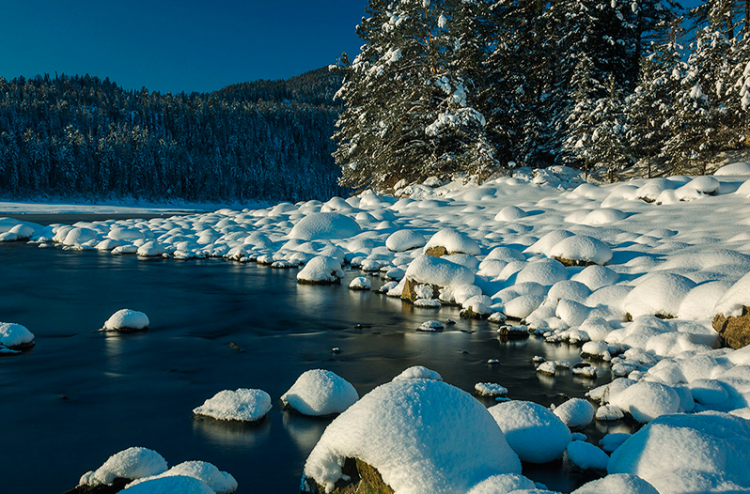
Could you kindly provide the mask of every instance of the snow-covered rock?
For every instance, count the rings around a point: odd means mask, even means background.
[[[490,397],[503,396],[508,393],[508,389],[498,384],[494,383],[476,383],[474,389],[475,389],[475,393],[481,396],[486,396]]]
[[[297,275],[298,282],[303,283],[319,284],[332,283],[337,283],[344,275],[340,262],[336,258],[325,256],[316,256],[309,261],[305,266]]]
[[[293,227],[289,233],[289,238],[294,239],[298,239],[307,241],[350,238],[359,234],[362,230],[358,223],[350,217],[341,213],[331,212],[318,212],[307,215],[303,218]]]
[[[582,441],[572,441],[567,446],[566,451],[570,462],[577,467],[584,470],[606,470],[608,465],[609,457],[606,453],[596,446],[592,444]]]
[[[442,229],[433,235],[426,244],[423,249],[425,253],[442,248],[442,252],[437,254],[438,255],[461,253],[465,254],[478,255],[482,252],[478,243],[470,237],[453,229]]]
[[[397,493],[423,494],[464,492],[493,475],[521,472],[521,465],[489,413],[475,398],[459,389],[439,381],[412,379],[385,384],[369,393],[330,424],[308,458],[304,470],[305,475],[329,491],[342,476],[342,466],[345,458],[357,458],[377,469],[385,483]]]
[[[16,323],[0,323],[0,348],[4,347],[12,350],[21,349],[32,345],[35,335],[24,326]]]
[[[614,451],[608,465],[608,472],[637,475],[651,484],[662,494],[732,491],[736,492],[750,489],[750,449],[746,448],[750,441],[750,421],[726,414],[716,413],[703,413],[688,415],[669,415],[658,418],[641,429]]]
[[[103,329],[107,331],[114,331],[125,332],[142,331],[148,329],[150,322],[148,317],[145,313],[129,309],[121,309],[116,312],[105,321]]]
[[[549,252],[549,256],[559,260],[565,264],[578,265],[583,265],[594,264],[603,265],[610,261],[613,255],[611,249],[604,243],[596,238],[580,235],[574,235],[574,236],[563,239],[552,247]]]
[[[586,400],[577,398],[572,398],[558,406],[552,412],[558,417],[570,428],[574,428],[583,427],[591,423],[594,418],[595,410],[593,405]]]
[[[639,283],[626,297],[622,308],[634,318],[644,315],[653,315],[665,317],[677,317],[682,301],[695,286],[694,282],[682,275],[663,273],[657,273],[652,275],[644,277]]]
[[[182,494],[215,494],[215,491],[210,488],[206,483],[198,479],[189,476],[181,475],[161,477],[151,479],[135,485],[130,485],[125,488],[123,492],[127,491],[127,494],[173,494],[177,493]]]
[[[433,285],[440,287],[447,287],[465,285],[473,285],[474,281],[474,275],[470,270],[465,267],[440,258],[428,255],[423,255],[418,257],[410,263],[405,274],[406,278],[417,283]]]
[[[183,480],[178,484],[173,484],[158,482],[151,482],[157,479],[172,477],[186,477],[195,479],[203,483],[209,488],[209,492],[219,494],[228,494],[234,492],[238,486],[237,482],[231,474],[221,471],[214,465],[210,463],[201,461],[186,461],[171,468],[165,472],[155,476],[142,478],[134,481],[126,487],[126,490],[131,489],[140,484],[148,482],[149,486],[139,488],[145,493],[150,492],[154,488],[165,488],[168,484],[172,490],[165,491],[170,493],[175,492],[183,493],[185,488],[191,484]]]
[[[423,366],[413,366],[406,369],[401,373],[395,377],[394,377],[392,381],[398,381],[414,379],[424,379],[442,381],[443,379],[439,373]]]
[[[395,252],[405,252],[414,249],[424,247],[426,243],[426,240],[423,235],[410,229],[405,230],[399,230],[390,235],[386,240],[385,245],[388,250]]]
[[[346,410],[360,398],[357,391],[350,383],[331,371],[319,369],[308,370],[300,376],[289,390],[281,396],[281,400],[284,404],[305,415],[322,416],[340,413]]]
[[[370,290],[372,286],[371,280],[366,276],[361,275],[356,277],[350,282],[349,287],[350,289],[363,291]]]
[[[132,447],[110,456],[96,471],[89,471],[80,478],[79,485],[95,486],[104,484],[109,486],[117,478],[123,478],[133,480],[145,477],[155,476],[167,471],[167,461],[156,451],[141,447]]]
[[[678,412],[680,408],[680,395],[671,387],[660,383],[643,381],[633,384],[609,400],[611,404],[632,415],[634,419],[641,423],[646,423],[658,417]]]
[[[627,474],[610,474],[603,478],[589,482],[572,492],[572,494],[660,494],[651,484],[635,475]]]
[[[194,414],[210,417],[219,420],[257,421],[263,418],[272,409],[271,398],[266,392],[256,389],[252,389],[240,388],[235,391],[225,390],[219,392],[211,398],[206,400],[203,404],[193,410]]]
[[[545,407],[528,401],[511,401],[496,405],[488,409],[504,434],[509,445],[522,461],[534,463],[545,463],[560,458],[563,454],[571,438],[570,430],[558,417]]]

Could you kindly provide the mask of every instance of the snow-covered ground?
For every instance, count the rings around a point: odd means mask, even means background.
[[[220,210],[209,213],[144,220],[105,221],[46,226],[0,218],[0,241],[29,240],[41,246],[57,245],[69,250],[106,249],[117,255],[157,256],[178,259],[220,257],[239,262],[258,262],[281,268],[309,266],[300,272],[299,282],[326,283],[338,281],[346,263],[368,276],[391,279],[380,291],[435,310],[424,319],[436,319],[442,304],[460,305],[468,317],[502,314],[519,320],[551,344],[566,342],[585,344],[584,357],[609,363],[614,382],[590,391],[589,398],[601,404],[596,413],[579,401],[548,414],[530,405],[499,405],[492,415],[507,435],[510,447],[523,461],[546,461],[566,454],[579,468],[606,469],[614,476],[600,484],[622,492],[652,492],[651,485],[663,493],[721,491],[750,492],[747,466],[750,436],[750,349],[723,349],[711,322],[716,314],[738,315],[750,298],[750,236],[750,165],[731,165],[711,177],[676,177],[638,180],[602,186],[586,183],[573,171],[558,167],[535,172],[528,170],[481,184],[411,185],[397,191],[397,198],[367,191],[353,198],[278,204],[264,209]],[[394,400],[404,395],[448,396],[440,407],[460,406],[487,427],[488,417],[470,407],[464,396],[440,385],[407,383],[338,408],[343,417],[372,416],[374,426],[355,432],[353,418],[345,418],[341,430],[371,443],[354,445],[345,435],[332,432],[308,463],[308,475],[327,487],[337,480],[338,455],[361,453],[375,460],[389,455],[421,464],[416,471],[382,465],[405,492],[421,492],[409,475],[450,493],[451,475],[464,492],[510,492],[505,474],[517,474],[515,460],[507,457],[480,468],[489,458],[474,455],[467,466],[432,463],[443,480],[430,478],[430,455],[399,450],[397,437],[373,438],[385,430],[402,430],[414,434],[399,412],[414,413],[409,404],[392,408],[390,418],[378,415],[379,399]],[[599,420],[614,420],[626,415],[649,425],[620,444],[613,439],[601,444],[614,454],[608,461],[603,450],[567,430],[592,420],[592,415]],[[554,373],[569,362],[539,362],[539,372]],[[535,424],[532,436],[517,433],[524,419]],[[418,411],[441,422],[429,402]],[[673,479],[693,476],[692,485]],[[429,445],[435,438],[416,436]],[[522,450],[531,440],[536,450]],[[389,452],[371,449],[381,443]],[[488,433],[475,428],[478,437]]]

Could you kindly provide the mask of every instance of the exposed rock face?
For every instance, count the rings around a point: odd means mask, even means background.
[[[336,485],[331,494],[394,494],[393,489],[384,483],[380,474],[377,470],[370,465],[358,459],[347,458],[342,470],[345,476]],[[325,494],[325,489],[317,484],[312,478],[304,477],[302,483],[302,492],[314,494]],[[347,477],[349,480],[342,480]]]
[[[750,344],[750,308],[743,306],[742,315],[727,317],[722,314],[717,314],[714,318],[713,323],[713,327],[719,334],[729,347],[736,349],[741,348]]]
[[[417,287],[421,285],[421,284],[407,278],[405,282],[401,296],[402,300],[407,300],[413,303],[419,298],[417,294]],[[434,295],[439,293],[439,287],[432,285]]]
[[[103,484],[94,486],[90,485],[80,485],[66,492],[65,494],[112,494],[117,493],[123,490],[127,484],[129,484],[133,480],[122,478],[115,478],[111,485]]]
[[[425,255],[430,255],[436,257],[441,257],[446,255],[449,254],[446,248],[442,246],[437,246],[429,249],[425,251]]]

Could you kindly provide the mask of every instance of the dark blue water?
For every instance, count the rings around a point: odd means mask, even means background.
[[[265,389],[276,401],[304,370],[329,368],[351,382],[361,395],[392,378],[410,365],[424,365],[441,373],[445,381],[471,392],[476,382],[497,382],[510,389],[509,397],[547,404],[563,402],[561,394],[580,397],[595,383],[563,374],[554,378],[538,376],[529,360],[535,355],[576,361],[578,348],[546,345],[535,338],[523,343],[500,343],[491,323],[459,319],[457,309],[415,309],[406,303],[369,292],[351,292],[346,286],[359,271],[349,271],[341,286],[297,286],[295,271],[215,260],[186,261],[149,260],[97,252],[73,252],[14,243],[0,245],[0,321],[22,323],[36,335],[36,348],[19,356],[0,358],[0,470],[2,492],[60,493],[75,486],[81,474],[98,467],[112,454],[131,446],[144,446],[160,452],[171,465],[194,459],[208,461],[236,476],[240,493],[297,493],[305,459],[330,421],[310,419],[282,411],[279,402],[260,426],[246,427],[193,418],[191,410],[220,390],[244,387]],[[146,333],[116,336],[95,332],[114,311],[127,307],[148,313],[152,328]],[[528,469],[526,474],[557,489],[570,491],[580,480],[565,467]],[[436,335],[414,331],[425,320],[451,317],[459,323]],[[593,436],[604,434],[600,424],[586,431]],[[500,365],[486,365],[489,358],[500,359]],[[61,222],[61,217],[49,217],[46,222]],[[341,354],[331,354],[332,347],[340,347]]]

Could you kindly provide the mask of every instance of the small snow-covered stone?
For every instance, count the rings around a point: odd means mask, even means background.
[[[435,332],[444,329],[444,326],[442,322],[434,320],[430,320],[424,322],[419,326],[418,331],[431,332]]]
[[[341,213],[331,212],[319,212],[310,214],[301,219],[291,230],[289,234],[289,238],[309,241],[314,240],[324,240],[333,239],[350,238],[361,233],[361,228],[354,219]]]
[[[337,259],[326,256],[316,256],[308,262],[305,266],[297,275],[298,282],[303,283],[337,283],[344,275],[341,265]]]
[[[606,470],[609,459],[609,456],[599,448],[592,444],[581,441],[572,441],[568,445],[566,450],[568,457],[572,464],[584,470]]]
[[[611,249],[601,241],[595,238],[581,235],[576,235],[564,239],[551,248],[548,255],[559,260],[564,264],[575,265],[583,265],[594,264],[603,265],[610,261],[613,255]]]
[[[439,255],[459,253],[475,255],[479,255],[481,251],[479,244],[473,239],[464,234],[450,228],[440,230],[432,236],[423,248],[424,253],[439,250],[443,251]]]
[[[112,315],[104,324],[103,330],[124,332],[141,331],[148,329],[150,322],[148,317],[145,313],[129,309],[121,309]]]
[[[393,252],[403,252],[425,246],[426,240],[422,235],[412,230],[409,229],[405,230],[400,230],[393,233],[386,240],[385,245],[387,249]]]
[[[508,392],[507,388],[495,383],[476,383],[474,388],[476,393],[481,396],[486,396],[493,397],[506,395]]]
[[[32,345],[35,335],[24,326],[16,323],[0,323],[0,346],[12,349],[19,349]]]
[[[619,407],[611,405],[605,405],[599,407],[596,412],[596,419],[600,421],[614,421],[622,419],[624,415],[623,411]]]
[[[237,482],[233,476],[229,473],[220,471],[216,466],[210,463],[201,461],[186,461],[175,466],[163,473],[152,477],[148,477],[136,480],[128,485],[127,489],[132,489],[134,486],[160,478],[181,476],[188,477],[201,481],[207,485],[212,493],[221,494],[228,494],[234,492],[238,486]],[[183,493],[182,486],[178,489],[166,491]],[[149,489],[142,492],[151,492]],[[154,483],[152,486],[158,485]]]
[[[240,388],[235,391],[225,390],[219,392],[211,398],[206,400],[202,405],[194,409],[193,413],[213,418],[219,420],[257,421],[263,418],[272,409],[271,398],[266,392],[261,390]]]
[[[188,476],[180,475],[175,476],[161,477],[153,478],[138,484],[128,486],[122,491],[131,494],[173,494],[177,493],[182,494],[217,494],[206,483],[198,479]]]
[[[589,482],[572,492],[572,494],[658,494],[660,493],[648,482],[635,475],[625,474],[610,474],[603,478]]]
[[[413,379],[424,379],[442,381],[443,379],[439,373],[423,366],[413,366],[406,369],[400,374],[398,376],[394,377],[392,381],[399,381]]]
[[[359,399],[357,391],[350,383],[331,371],[319,369],[308,370],[300,376],[289,390],[281,396],[281,400],[285,406],[289,406],[295,410],[305,415],[318,416],[323,416],[341,413],[347,409]]]
[[[632,385],[615,396],[611,398],[610,403],[624,411],[629,412],[639,423],[646,423],[660,416],[675,413],[680,409],[680,398],[677,392],[671,387],[659,383],[642,381]]]
[[[349,287],[350,289],[363,291],[370,290],[372,286],[371,280],[365,276],[357,276],[350,282]]]

